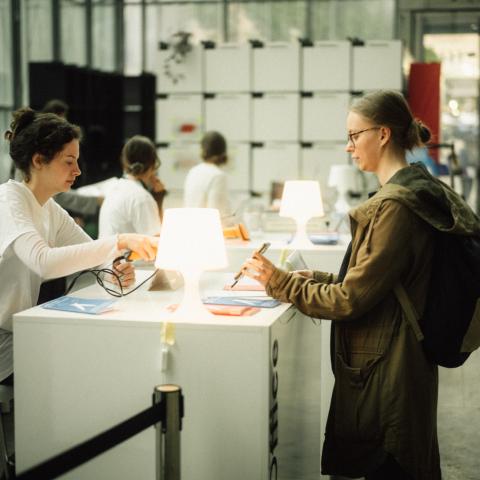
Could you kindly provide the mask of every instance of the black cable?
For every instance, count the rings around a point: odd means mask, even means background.
[[[103,288],[107,293],[113,296],[118,298],[126,296],[134,292],[143,285],[149,280],[157,273],[158,269],[155,269],[153,273],[142,282],[133,289],[126,293],[124,291],[121,281],[120,277],[117,272],[111,269],[107,268],[103,268],[101,269],[90,269],[79,272],[73,279],[72,281],[65,291],[65,296],[69,293],[78,279],[83,275],[88,274],[92,274],[94,275],[99,286]],[[107,274],[111,275],[116,278],[117,281],[121,291],[117,291],[109,287],[104,284],[104,280],[101,276],[101,274]]]
[[[165,410],[166,406],[164,402],[160,402],[101,433],[31,468],[15,477],[19,480],[40,480],[53,479],[73,469],[124,441],[139,433],[152,425],[165,421]]]

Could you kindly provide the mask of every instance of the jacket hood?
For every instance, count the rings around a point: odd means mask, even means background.
[[[362,205],[352,210],[349,214],[361,224],[370,219],[383,200],[390,199],[401,202],[434,228],[440,231],[464,235],[480,235],[480,219],[471,209],[465,201],[449,186],[430,174],[422,163],[415,163],[398,171],[374,196]]]

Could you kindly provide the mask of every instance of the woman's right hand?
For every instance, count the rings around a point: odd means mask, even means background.
[[[264,286],[266,286],[269,282],[271,277],[276,269],[275,265],[271,262],[265,257],[258,252],[254,252],[251,258],[249,259],[242,265],[241,270],[245,276],[247,276],[256,280]]]
[[[117,249],[122,250],[128,249],[137,254],[143,261],[153,261],[156,257],[157,248],[159,239],[157,237],[138,234],[118,234]]]

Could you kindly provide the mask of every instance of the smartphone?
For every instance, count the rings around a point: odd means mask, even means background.
[[[261,247],[253,253],[258,253],[262,254],[265,253],[270,246],[271,245],[270,242],[264,242]],[[234,281],[230,287],[231,288],[232,288],[237,284],[239,280],[243,275],[243,274],[241,271],[237,273],[234,278]]]

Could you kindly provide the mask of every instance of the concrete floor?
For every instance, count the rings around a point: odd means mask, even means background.
[[[462,367],[454,369],[440,369],[440,381],[438,419],[438,431],[442,464],[443,480],[478,480],[480,476],[480,352],[476,350]]]
[[[480,480],[480,352],[476,351],[461,368],[453,369],[440,369],[440,384],[438,418],[438,430],[442,463],[443,480]],[[13,408],[10,413],[4,414],[4,419],[6,430],[9,451],[13,451]]]

